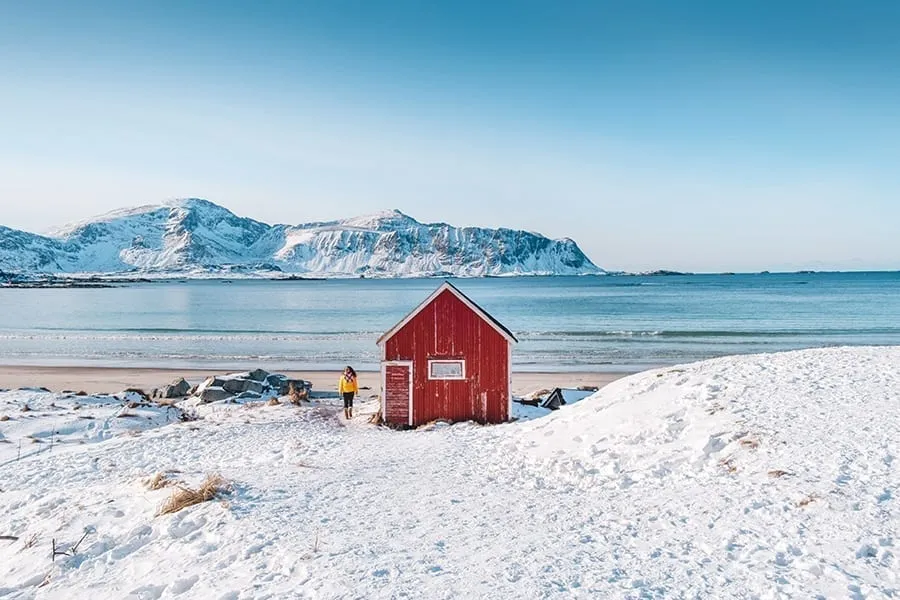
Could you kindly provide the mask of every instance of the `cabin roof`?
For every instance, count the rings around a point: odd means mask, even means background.
[[[512,332],[491,315],[449,282],[445,281],[430,295],[420,304],[378,339],[377,344],[380,345],[394,335],[421,312],[427,306],[445,291],[449,291],[490,325],[499,333],[511,343],[517,343],[518,341]]]

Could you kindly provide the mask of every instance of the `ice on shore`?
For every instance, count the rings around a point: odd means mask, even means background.
[[[224,407],[198,422],[165,426],[8,463],[0,469],[0,534],[19,538],[0,542],[0,598],[282,598],[507,597],[722,598],[827,597],[887,598],[900,596],[900,523],[898,458],[900,439],[900,348],[840,348],[720,359],[644,373],[614,382],[593,396],[541,418],[489,427],[468,424],[403,432],[374,427],[360,417],[349,423],[337,418],[338,402],[303,408],[282,405]],[[192,486],[210,471],[221,474],[234,488],[229,497],[165,516],[154,516],[169,491],[148,491],[140,481],[154,472],[170,472]],[[75,555],[49,560],[50,539],[73,543],[89,532]],[[360,414],[375,410],[364,402]]]

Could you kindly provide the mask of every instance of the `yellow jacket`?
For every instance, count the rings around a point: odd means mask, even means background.
[[[359,391],[358,386],[358,382],[356,377],[354,377],[349,381],[341,374],[339,381],[339,393],[341,394],[351,392],[358,394]]]

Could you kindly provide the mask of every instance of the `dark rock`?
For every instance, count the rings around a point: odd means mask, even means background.
[[[224,381],[221,387],[230,392],[237,394],[242,392],[247,391],[250,380],[244,379],[230,379]]]
[[[289,379],[285,376],[280,374],[270,374],[266,379],[266,384],[281,395],[285,393],[280,390],[286,389],[286,383]]]
[[[163,396],[166,398],[175,398],[187,396],[191,388],[190,384],[183,378],[178,378],[169,385],[164,388]]]
[[[266,388],[265,384],[254,380],[245,382],[247,383],[245,391],[248,391],[258,393],[262,393]]]
[[[236,399],[258,399],[262,398],[261,394],[255,392],[249,391],[245,391],[238,395]]]
[[[255,369],[249,373],[249,378],[255,381],[260,382],[264,382],[268,378],[269,374],[268,372],[262,369]]]
[[[221,387],[215,386],[210,386],[202,390],[199,395],[202,402],[207,403],[214,402],[231,398],[234,394],[225,390]]]
[[[265,388],[264,384],[254,380],[246,379],[229,379],[223,383],[222,387],[226,390],[236,394],[247,391],[258,393],[262,393]]]

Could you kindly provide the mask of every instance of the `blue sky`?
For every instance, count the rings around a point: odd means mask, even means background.
[[[0,224],[34,231],[115,208],[186,196],[203,196],[244,215],[271,222],[303,222],[398,208],[423,221],[536,230],[553,237],[571,236],[603,268],[633,270],[660,268],[701,271],[821,268],[900,269],[900,168],[900,2],[719,2],[314,2],[9,2],[0,2]]]

